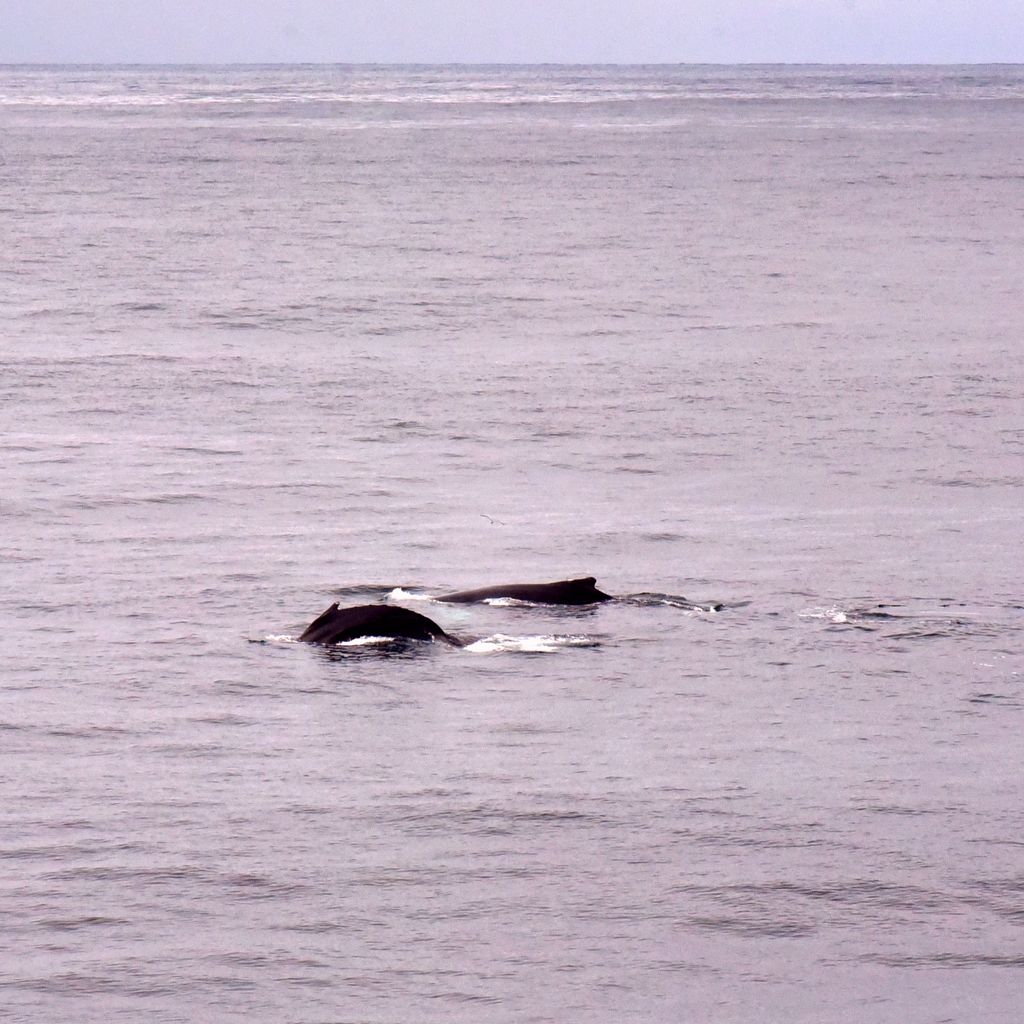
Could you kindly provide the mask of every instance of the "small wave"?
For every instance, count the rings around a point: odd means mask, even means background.
[[[686,611],[714,614],[722,610],[725,606],[720,602],[714,602],[700,603],[692,601],[680,595],[676,595],[647,592],[642,592],[618,598],[620,601],[642,607],[655,607],[660,606],[671,607]]]
[[[838,606],[834,606],[806,608],[798,613],[798,617],[802,619],[821,620],[834,624],[852,624],[847,611]]]
[[[56,918],[42,918],[37,922],[40,928],[47,931],[66,932],[99,927],[111,927],[122,926],[131,924],[130,919],[99,915],[85,915],[76,917]]]
[[[977,692],[964,699],[970,703],[979,704],[988,704],[1007,708],[1020,709],[1024,708],[1024,701],[1017,696],[987,692]]]
[[[556,653],[567,648],[580,647],[598,647],[600,642],[584,635],[548,635],[514,636],[502,634],[494,634],[468,644],[464,649],[473,653],[513,652],[518,653]]]
[[[901,616],[885,611],[888,605],[879,605],[872,607],[853,606],[845,608],[837,604],[827,606],[816,606],[805,609],[798,613],[800,619],[815,619],[838,625],[848,625],[860,628],[871,628],[873,624],[887,620],[899,619]]]
[[[949,615],[947,611],[966,607],[961,603],[943,600],[926,602],[920,607],[901,603],[813,606],[799,612],[797,617],[807,620],[820,620],[828,626],[876,634],[882,638],[894,641],[917,641],[971,636],[991,638],[1001,636],[1008,627],[994,620],[981,609],[968,609],[965,614]]]
[[[364,597],[371,596],[377,599],[384,599],[389,592],[397,588],[390,584],[360,583],[334,587],[329,590],[332,595],[342,597]]]
[[[123,302],[115,304],[115,308],[124,312],[157,312],[166,310],[168,308],[166,304],[157,302]]]
[[[73,508],[85,510],[93,510],[113,507],[151,505],[172,505],[207,500],[208,496],[197,492],[169,493],[131,496],[107,496],[92,498],[83,498],[70,503]],[[57,462],[66,460],[47,460]]]
[[[219,456],[226,455],[235,456],[243,454],[241,449],[208,447],[200,446],[172,446],[167,450],[175,452],[186,454],[208,455]]]
[[[917,955],[903,955],[865,954],[860,958],[865,962],[873,962],[895,967],[948,967],[967,968],[983,966],[990,967],[1006,967],[1016,969],[1024,967],[1024,956],[1009,954],[976,954],[945,952]]]

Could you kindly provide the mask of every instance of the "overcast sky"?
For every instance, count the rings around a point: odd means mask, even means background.
[[[1024,62],[1024,0],[0,0],[0,62],[394,62],[619,63],[644,62],[879,62],[883,63]]]

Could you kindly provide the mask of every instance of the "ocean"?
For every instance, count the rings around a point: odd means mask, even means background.
[[[13,1021],[318,1024],[1016,1022],[1024,989],[1024,148],[1024,67],[15,67],[0,67],[0,1018]],[[474,643],[313,647],[294,639],[332,601],[403,603]],[[591,575],[619,601],[580,608],[432,603],[443,590]]]

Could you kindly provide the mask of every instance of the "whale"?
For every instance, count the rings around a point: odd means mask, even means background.
[[[298,640],[302,642],[317,644],[334,644],[366,637],[380,637],[426,641],[442,641],[458,647],[464,646],[464,642],[446,632],[435,622],[423,615],[400,607],[378,604],[365,605],[342,608],[335,602],[309,624]]]
[[[584,605],[613,600],[612,596],[597,590],[595,576],[576,579],[532,584],[506,584],[450,593],[439,596],[433,600],[446,603],[476,603],[492,599],[510,599],[539,604],[564,605]]]

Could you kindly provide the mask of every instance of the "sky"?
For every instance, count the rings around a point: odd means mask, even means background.
[[[192,63],[239,62],[474,63],[945,63],[1024,62],[1024,0],[0,0],[0,63]]]

